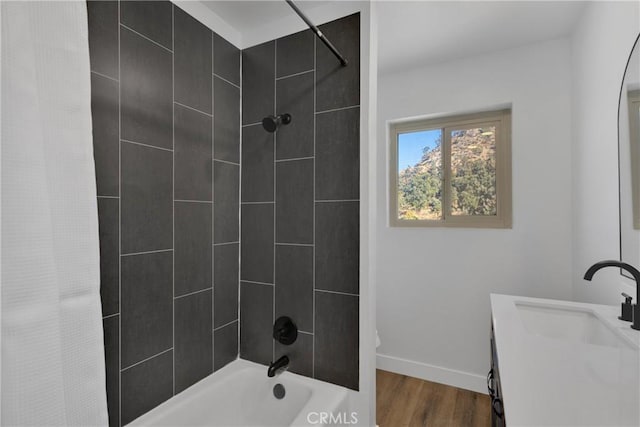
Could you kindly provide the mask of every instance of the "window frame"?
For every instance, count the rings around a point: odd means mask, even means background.
[[[433,118],[397,121],[389,123],[389,227],[448,227],[471,228],[512,228],[512,180],[511,157],[511,108],[476,113],[451,115]],[[488,125],[496,127],[496,215],[487,216],[475,215],[451,215],[451,166],[451,130],[455,130]],[[398,135],[403,133],[430,130],[441,129],[443,133],[442,147],[443,183],[443,219],[427,219],[411,220],[398,218]]]

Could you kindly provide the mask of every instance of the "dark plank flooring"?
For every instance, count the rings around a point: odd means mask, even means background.
[[[377,422],[380,427],[398,427],[402,426],[483,427],[490,425],[490,401],[487,395],[381,370],[377,370]]]

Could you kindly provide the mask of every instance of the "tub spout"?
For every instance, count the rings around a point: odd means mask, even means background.
[[[276,361],[271,363],[268,369],[268,377],[273,377],[278,374],[279,374],[288,368],[289,363],[289,359],[286,355],[281,357],[277,360]]]

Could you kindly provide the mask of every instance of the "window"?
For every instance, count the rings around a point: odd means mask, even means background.
[[[390,124],[390,226],[511,228],[511,169],[510,130],[511,114],[510,109],[473,114],[401,122]]]

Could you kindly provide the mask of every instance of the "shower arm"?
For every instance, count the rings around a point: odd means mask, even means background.
[[[326,37],[291,0],[285,0],[289,5],[300,17],[309,27],[315,34],[329,49],[339,60],[342,66],[347,66],[348,62],[341,54],[336,48]]]

